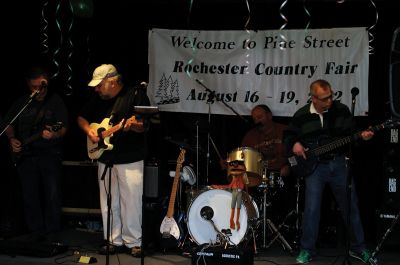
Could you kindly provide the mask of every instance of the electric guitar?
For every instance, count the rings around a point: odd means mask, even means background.
[[[17,152],[12,152],[11,154],[11,158],[15,165],[23,156],[24,155],[28,153],[28,145],[42,138],[42,130],[40,130],[40,131],[32,135],[23,141],[22,140],[21,147],[21,151]],[[46,130],[49,130],[55,132],[56,132],[62,128],[63,127],[63,123],[61,122],[57,122],[48,126],[50,126],[50,128]]]
[[[110,118],[105,118],[100,124],[96,123],[92,123],[89,125],[91,129],[95,130],[100,139],[99,142],[94,142],[87,136],[87,150],[89,158],[93,160],[100,158],[104,151],[113,149],[113,145],[110,142],[110,138],[114,135],[112,134],[116,132],[123,128],[123,120],[113,127],[110,123]],[[142,121],[137,120],[135,116],[133,116],[127,120],[125,124],[127,125],[136,124],[143,124]]]
[[[307,176],[311,174],[315,169],[319,162],[320,156],[327,154],[332,151],[349,143],[353,140],[359,139],[361,136],[361,132],[358,132],[353,135],[342,137],[321,145],[317,143],[313,145],[307,146],[309,149],[305,151],[306,159],[300,156],[293,155],[288,158],[292,172],[299,176]],[[385,128],[392,128],[400,125],[400,120],[389,120],[381,124],[368,129],[369,130],[375,132]]]
[[[179,227],[173,216],[174,214],[174,209],[176,194],[179,183],[180,177],[180,173],[186,150],[182,148],[178,157],[174,180],[171,192],[168,209],[167,213],[162,222],[160,227],[160,231],[163,239],[171,238],[171,234],[176,240],[174,245],[178,245],[178,241],[179,241],[181,236],[181,232]]]

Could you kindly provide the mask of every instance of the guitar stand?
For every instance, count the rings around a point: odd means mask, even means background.
[[[393,221],[389,228],[388,228],[378,244],[371,255],[371,257],[368,262],[372,265],[376,265],[378,263],[376,258],[375,258],[382,246],[387,237],[392,231],[395,226],[399,220],[400,218],[400,211],[399,211]]]

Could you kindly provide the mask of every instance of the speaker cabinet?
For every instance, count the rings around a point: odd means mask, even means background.
[[[400,118],[400,27],[395,30],[393,34],[393,38],[391,47],[390,64],[389,78],[390,84],[389,83],[390,91],[390,98],[392,114]]]
[[[89,161],[63,161],[62,191],[63,197],[62,204],[64,213],[100,213],[99,190],[97,172],[97,163],[93,163]]]
[[[144,192],[146,197],[151,198],[158,198],[159,196],[159,167],[158,163],[154,162],[150,163],[147,163],[145,167],[144,176]]]
[[[391,209],[400,209],[400,192],[399,188],[400,180],[400,153],[399,132],[399,128],[392,128],[384,131],[385,143],[384,142],[383,173],[383,178],[382,185],[383,193],[382,208]]]
[[[394,224],[396,216],[400,213],[400,192],[399,188],[400,180],[400,154],[399,131],[398,127],[391,129],[384,130],[384,135],[385,139],[384,144],[383,166],[382,191],[382,199],[380,209],[378,212],[378,240],[383,240],[382,238],[391,226],[394,225],[384,242],[385,245],[400,244],[400,221]]]

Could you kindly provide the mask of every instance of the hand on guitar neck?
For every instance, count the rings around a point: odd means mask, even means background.
[[[40,139],[44,139],[48,140],[60,137],[63,134],[59,132],[63,129],[63,123],[61,122],[57,122],[54,124],[45,126],[44,129],[32,135],[23,141],[21,141],[15,137],[11,137],[10,139],[10,143],[12,151],[12,159],[15,163],[16,162],[20,159],[23,154],[24,150],[25,147],[34,142]]]

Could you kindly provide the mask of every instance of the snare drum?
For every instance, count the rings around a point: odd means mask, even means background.
[[[204,219],[201,215],[201,210],[205,207],[211,207],[213,215],[211,219],[219,231],[226,229],[230,229],[230,219],[232,194],[229,190],[217,189],[211,189],[200,193],[194,200],[190,206],[188,212],[187,226],[189,233],[194,241],[199,245],[207,243],[216,243],[217,239],[217,234],[210,220]],[[238,244],[248,237],[253,221],[256,221],[259,216],[258,208],[256,204],[246,192],[242,191],[244,193],[241,207],[241,211],[239,220],[241,227],[239,231],[231,229],[232,235],[230,236],[231,244]]]

